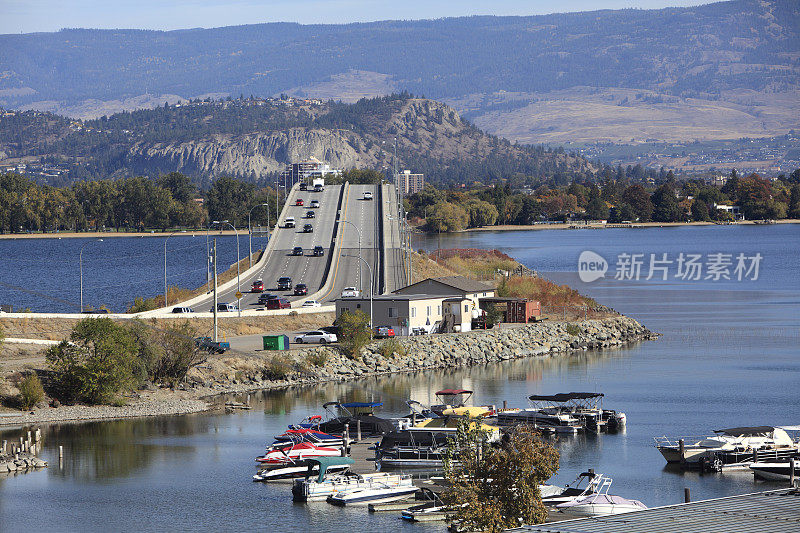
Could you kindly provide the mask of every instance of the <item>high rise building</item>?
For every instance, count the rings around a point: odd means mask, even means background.
[[[410,170],[405,170],[397,176],[397,180],[400,193],[404,197],[418,192],[422,190],[424,186],[424,174],[412,174]]]
[[[343,170],[331,168],[329,164],[323,162],[312,156],[308,160],[287,165],[282,174],[282,178],[287,185],[290,186],[297,182],[305,180],[306,181],[318,177],[322,177],[326,175],[340,175]]]

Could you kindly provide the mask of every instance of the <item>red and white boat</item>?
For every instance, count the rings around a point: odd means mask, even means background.
[[[275,445],[267,450],[264,456],[256,458],[256,461],[263,464],[285,464],[291,462],[299,461],[303,459],[330,456],[341,456],[341,449],[336,447],[320,446],[310,442],[288,442]]]

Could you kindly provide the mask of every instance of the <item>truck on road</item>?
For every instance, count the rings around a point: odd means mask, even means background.
[[[312,182],[312,184],[314,192],[322,192],[324,189],[324,179],[322,178],[315,178]]]

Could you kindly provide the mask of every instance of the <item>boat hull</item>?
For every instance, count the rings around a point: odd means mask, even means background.
[[[786,481],[790,480],[790,467],[789,463],[754,463],[749,466],[749,468],[753,473],[755,478],[767,481]],[[800,464],[796,464],[795,469],[795,478],[800,480]]]
[[[400,487],[382,490],[369,490],[361,491],[359,490],[348,493],[330,496],[326,499],[331,504],[340,506],[353,505],[366,505],[370,503],[384,503],[398,500],[406,498],[412,495],[418,490],[415,486],[409,487]]]
[[[571,506],[565,509],[559,509],[557,514],[562,515],[576,517],[599,516],[605,516],[628,513],[643,510],[643,508],[635,505],[615,504],[594,504],[589,503],[585,504]]]

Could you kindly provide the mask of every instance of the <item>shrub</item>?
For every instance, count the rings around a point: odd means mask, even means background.
[[[391,338],[386,340],[380,345],[379,349],[379,353],[384,357],[390,357],[396,355],[400,357],[403,357],[407,355],[407,350],[403,344],[399,342],[396,338]]]
[[[574,324],[567,324],[565,328],[565,329],[567,333],[568,334],[572,336],[576,336],[582,333],[583,331],[580,327]]]
[[[309,353],[306,357],[306,361],[309,365],[319,367],[323,367],[327,361],[328,357],[328,354],[322,351],[317,351]]]
[[[269,362],[263,371],[262,374],[264,378],[272,381],[283,380],[287,378],[291,374],[293,365],[289,358],[285,355],[275,355]]]
[[[24,378],[18,385],[20,401],[21,409],[28,410],[32,408],[44,398],[45,394],[41,381],[36,373],[31,373]]]
[[[363,311],[359,310],[352,313],[348,311],[343,312],[336,320],[334,324],[339,328],[339,332],[338,337],[340,346],[346,356],[351,359],[357,358],[360,352],[372,339],[372,332],[369,327],[369,318]]]

